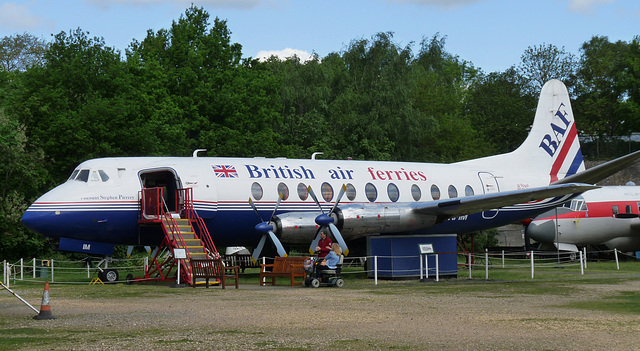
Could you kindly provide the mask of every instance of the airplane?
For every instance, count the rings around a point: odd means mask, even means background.
[[[640,153],[636,152],[589,170],[585,169],[568,92],[562,81],[550,80],[542,89],[533,125],[526,140],[513,152],[448,164],[314,159],[198,157],[198,150],[190,157],[132,157],[92,159],[82,162],[65,182],[40,197],[23,213],[22,222],[27,228],[44,236],[60,240],[59,250],[108,254],[116,244],[157,246],[172,243],[153,222],[163,213],[172,213],[163,222],[165,227],[176,218],[195,214],[200,225],[196,231],[209,231],[216,246],[254,246],[253,258],[258,259],[267,240],[272,242],[281,257],[287,254],[283,245],[309,245],[313,248],[319,237],[319,230],[328,229],[347,255],[347,242],[379,234],[408,234],[463,233],[482,230],[520,221],[554,208],[595,187],[588,184],[607,177],[640,158]],[[180,233],[179,223],[164,232]]]
[[[541,244],[541,249],[553,250],[578,251],[578,246],[603,245],[610,249],[616,249],[627,252],[640,250],[640,186],[627,186],[608,186],[588,191],[566,203],[561,207],[547,211],[533,219],[525,228],[525,232],[531,239],[535,240]]]

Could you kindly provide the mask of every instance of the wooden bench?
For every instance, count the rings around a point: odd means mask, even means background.
[[[260,281],[260,285],[263,286],[268,283],[275,286],[275,277],[284,277],[289,278],[291,282],[291,286],[297,285],[301,285],[302,281],[296,283],[295,278],[300,278],[304,279],[306,275],[304,269],[304,262],[307,257],[275,257],[274,264],[261,264]],[[270,282],[265,278],[271,278]],[[266,269],[271,268],[270,271]]]
[[[225,289],[227,279],[235,279],[235,286],[238,290],[238,266],[224,266],[222,259],[218,258],[219,259],[191,259],[190,261],[192,269],[192,284],[194,288],[196,287],[197,279],[205,279],[205,285],[207,289],[209,286],[209,279],[219,279],[221,283],[222,289]]]
[[[233,253],[235,254],[225,255],[224,259],[226,264],[230,266],[239,266],[243,274],[246,268],[260,268],[260,264],[256,262],[254,265],[251,254],[245,254]]]

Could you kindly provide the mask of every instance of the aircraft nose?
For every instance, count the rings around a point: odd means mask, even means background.
[[[555,238],[555,222],[552,220],[534,220],[529,224],[525,230],[531,239],[535,240],[539,242],[554,242]]]
[[[22,223],[30,230],[44,236],[48,236],[49,229],[51,229],[51,215],[46,212],[35,211],[30,207],[23,215],[21,219]]]

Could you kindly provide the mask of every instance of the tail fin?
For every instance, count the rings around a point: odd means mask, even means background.
[[[532,128],[528,136],[521,146],[512,153],[525,159],[530,165],[539,170],[549,170],[549,184],[558,180],[585,170],[584,162],[568,92],[564,84],[558,80],[549,80],[542,88]]]
[[[531,174],[540,174],[548,177],[549,184],[566,177],[585,170],[584,162],[568,92],[564,84],[558,80],[550,80],[542,88],[532,128],[526,140],[515,151],[505,154],[461,162],[461,163],[485,168],[502,169],[506,167],[510,169],[531,170]]]

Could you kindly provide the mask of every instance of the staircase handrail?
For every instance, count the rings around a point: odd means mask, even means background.
[[[196,224],[197,230],[199,234],[200,239],[204,242],[205,246],[210,255],[217,256],[212,258],[218,258],[219,254],[203,219],[199,216],[194,208],[193,203],[193,188],[186,188],[184,189],[179,189],[179,191],[183,191],[184,195],[183,206],[184,211],[187,219]]]

